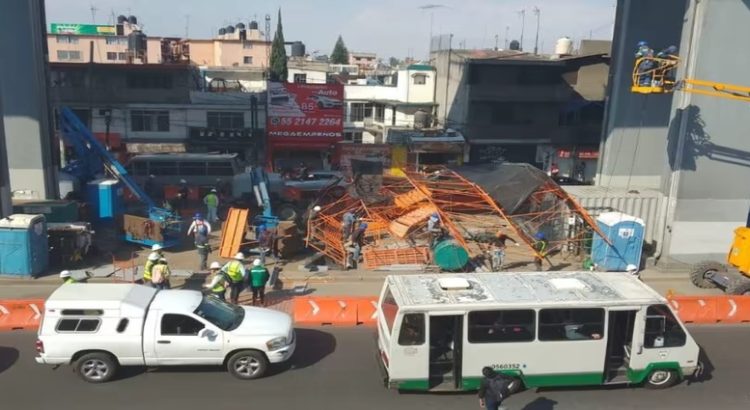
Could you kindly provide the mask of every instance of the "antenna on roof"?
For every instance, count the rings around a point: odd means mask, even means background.
[[[97,8],[92,4],[90,4],[90,10],[92,17],[92,24],[96,24],[96,20],[95,20]]]

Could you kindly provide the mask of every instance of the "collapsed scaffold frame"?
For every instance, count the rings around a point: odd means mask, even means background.
[[[546,259],[550,253],[583,245],[588,231],[604,236],[591,218],[577,202],[551,180],[541,186],[529,196],[521,208],[522,212],[509,214],[483,189],[452,170],[441,166],[425,170],[403,170],[404,178],[385,178],[378,194],[383,200],[370,203],[347,194],[324,207],[308,220],[307,244],[342,266],[346,264],[347,251],[343,233],[342,217],[347,211],[359,215],[368,225],[366,235],[372,242],[370,249],[379,249],[379,262],[368,261],[365,254],[365,265],[370,268],[378,265],[410,263],[424,253],[424,248],[416,244],[417,238],[424,235],[422,228],[433,211],[439,215],[442,226],[450,235],[472,258],[490,253],[495,233],[502,232],[519,245],[506,248],[508,259],[531,261],[535,258]],[[551,235],[546,250],[537,250],[535,232],[558,232],[562,220],[572,217],[580,224],[590,228]],[[395,259],[390,261],[383,256],[389,248]],[[385,238],[389,239],[387,246],[382,245]]]

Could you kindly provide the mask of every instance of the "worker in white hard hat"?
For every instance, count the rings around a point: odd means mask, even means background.
[[[234,304],[238,304],[239,295],[243,289],[243,285],[247,277],[247,272],[244,265],[245,256],[242,252],[238,252],[235,256],[233,260],[227,263],[221,268],[221,272],[226,276],[230,284],[230,302]]]
[[[74,277],[73,279],[71,272],[68,270],[64,270],[62,271],[61,271],[59,276],[63,282],[63,284],[72,284],[79,283]]]
[[[158,244],[153,244],[151,248],[152,252],[148,255],[147,260],[144,266],[143,273],[143,284],[147,286],[153,286],[152,281],[152,270],[154,266],[159,260],[164,257],[163,246],[157,243]]]
[[[270,278],[269,272],[262,263],[260,259],[255,259],[253,262],[253,267],[250,272],[250,284],[252,291],[252,304],[256,305],[259,298],[261,306],[265,304],[265,287]]]
[[[638,276],[638,268],[636,265],[632,264],[628,264],[626,267],[626,272],[634,276]]]
[[[219,262],[213,261],[209,267],[209,282],[203,286],[210,291],[212,295],[223,301],[225,300],[226,285],[230,283],[226,275],[221,270],[222,266]]]

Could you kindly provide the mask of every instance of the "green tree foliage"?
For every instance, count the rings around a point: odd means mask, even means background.
[[[273,81],[286,82],[288,77],[287,58],[284,39],[281,12],[279,8],[277,27],[272,44],[270,60],[270,79]]]
[[[334,64],[349,64],[349,53],[347,49],[341,36],[339,35],[334,47],[333,51],[330,57],[330,62]]]

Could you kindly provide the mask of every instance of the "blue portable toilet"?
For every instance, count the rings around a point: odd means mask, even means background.
[[[121,183],[114,179],[97,179],[88,183],[86,189],[86,199],[92,209],[92,215],[95,223],[100,222],[110,222],[123,213],[124,209],[123,188]]]
[[[636,217],[619,212],[608,212],[600,214],[596,219],[597,225],[611,243],[611,245],[598,235],[594,234],[592,245],[592,260],[600,270],[611,271],[626,271],[629,264],[640,268],[645,229],[644,221]]]
[[[46,223],[44,215],[14,214],[0,220],[0,274],[4,275],[25,276],[36,276],[47,270],[49,253]]]

